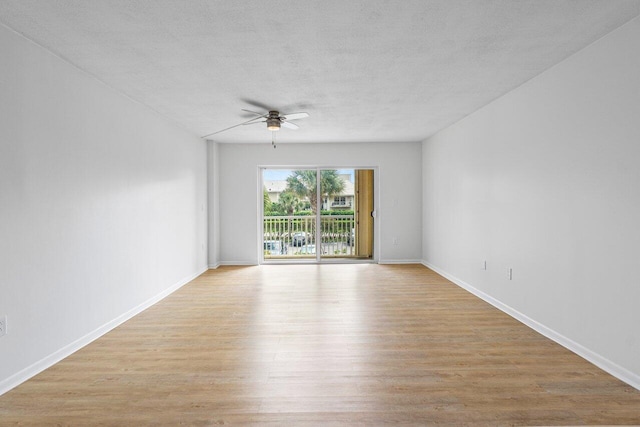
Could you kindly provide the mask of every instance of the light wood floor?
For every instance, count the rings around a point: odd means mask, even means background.
[[[495,309],[422,266],[366,265],[227,267],[206,273],[163,301],[53,367],[0,397],[0,425],[217,425],[222,424],[321,425],[439,424],[454,425],[527,425],[640,424],[640,392],[623,383]]]

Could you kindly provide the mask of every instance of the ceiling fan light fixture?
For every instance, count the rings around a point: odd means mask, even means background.
[[[280,119],[278,118],[267,118],[266,123],[267,121],[267,129],[270,131],[279,131],[281,126]]]

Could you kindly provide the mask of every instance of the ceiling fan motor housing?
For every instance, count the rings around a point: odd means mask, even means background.
[[[278,111],[270,111],[268,116],[266,120],[267,125],[267,129],[271,131],[276,131],[280,129],[281,122],[280,118],[279,113]]]

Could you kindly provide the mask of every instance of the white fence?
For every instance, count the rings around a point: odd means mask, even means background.
[[[355,234],[355,219],[353,215],[320,215],[320,246],[316,241],[316,216],[265,216],[263,224],[263,234],[265,259],[276,258],[315,257],[316,252],[320,250],[323,256],[334,257],[345,257],[354,256]]]

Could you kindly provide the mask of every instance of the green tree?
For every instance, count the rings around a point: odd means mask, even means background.
[[[283,213],[289,215],[293,215],[294,212],[301,209],[302,204],[295,194],[289,190],[284,190],[279,196],[278,204]]]
[[[266,187],[263,187],[263,196],[264,212],[271,212],[273,207],[273,204],[270,199],[267,191]]]
[[[316,170],[294,170],[291,175],[287,178],[287,190],[293,193],[302,199],[308,198],[313,213],[317,212],[317,201]],[[341,193],[344,188],[344,183],[338,174],[337,170],[323,170],[321,173],[321,198],[328,197]]]

